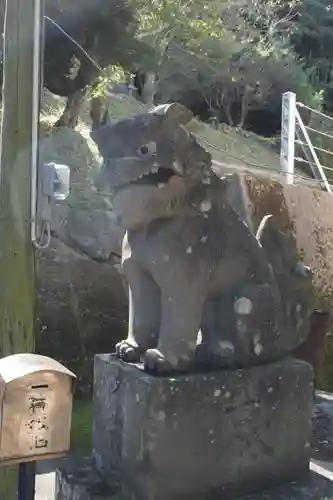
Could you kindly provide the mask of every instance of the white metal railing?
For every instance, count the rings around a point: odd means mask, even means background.
[[[282,172],[284,173],[286,182],[290,184],[294,183],[295,171],[295,161],[305,163],[309,165],[315,178],[319,181],[323,188],[332,194],[332,188],[327,179],[325,171],[333,171],[333,168],[323,165],[319,155],[323,153],[333,156],[333,135],[310,126],[305,125],[300,114],[299,108],[305,108],[314,114],[318,115],[324,120],[333,121],[333,118],[303,104],[304,103],[297,102],[295,93],[290,92],[285,92],[282,97],[281,141],[280,161]],[[319,147],[313,144],[310,134],[316,134],[327,139],[332,139],[332,150]],[[300,145],[303,157],[295,156],[295,145]]]

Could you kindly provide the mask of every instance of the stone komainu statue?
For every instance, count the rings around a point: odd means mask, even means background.
[[[126,230],[122,247],[122,266],[129,285],[129,320],[128,337],[117,345],[117,354],[126,361],[144,361],[145,369],[160,373],[195,370],[199,367],[243,367],[267,362],[284,356],[289,353],[305,339],[308,333],[312,301],[312,275],[310,270],[300,262],[293,236],[281,232],[274,228],[274,218],[265,217],[255,236],[227,202],[226,193],[229,178],[221,179],[214,174],[210,155],[184,127],[192,118],[191,112],[180,104],[159,105],[148,112],[114,122],[107,119],[95,123],[91,132],[104,160],[96,182],[99,190],[109,196],[119,224]],[[78,247],[89,255],[89,250],[82,240]],[[67,224],[67,233],[71,233],[70,217]]]

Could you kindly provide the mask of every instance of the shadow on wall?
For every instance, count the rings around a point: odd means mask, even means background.
[[[37,338],[37,349],[39,353],[50,355],[62,362],[76,373],[78,377],[78,392],[85,392],[90,390],[92,382],[92,364],[94,354],[100,352],[110,352],[117,341],[124,337],[127,330],[127,300],[121,278],[116,269],[104,264],[99,264],[88,259],[77,255],[60,242],[54,240],[49,249],[43,251],[38,257],[38,271],[37,275],[38,297],[37,303],[39,331]]]

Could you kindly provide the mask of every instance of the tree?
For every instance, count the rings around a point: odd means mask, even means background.
[[[278,1],[272,0],[268,5],[257,0],[238,0],[238,2],[205,2],[201,0],[172,0],[168,2],[161,0],[152,0],[143,3],[138,0],[135,7],[138,21],[138,38],[152,48],[159,79],[156,97],[161,101],[178,100],[188,106],[203,119],[211,118],[240,127],[252,128],[255,119],[259,123],[258,112],[265,113],[265,122],[268,117],[272,125],[272,134],[277,133],[280,126],[281,96],[285,90],[294,90],[306,102],[310,103],[314,96],[313,88],[309,85],[308,78],[288,41],[287,36],[282,36],[277,27],[280,22],[274,9],[278,8]]]
[[[326,109],[333,110],[333,56],[332,52],[333,42],[333,13],[332,2],[329,0],[303,0],[294,7],[295,16],[289,26],[291,42],[302,59],[307,70],[311,80],[316,88],[324,90],[324,100]]]

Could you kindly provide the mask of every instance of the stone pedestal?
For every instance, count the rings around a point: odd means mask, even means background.
[[[121,500],[117,493],[117,489],[114,485],[111,487],[107,485],[103,478],[95,468],[91,457],[84,457],[80,459],[69,459],[64,461],[61,467],[56,470],[55,487],[55,500]]]
[[[113,488],[108,486],[96,470],[93,463],[88,459],[82,459],[81,463],[76,461],[72,464],[70,461],[57,470],[56,475],[56,500],[123,500],[121,493]],[[304,478],[296,482],[285,483],[269,490],[260,491],[246,497],[238,498],[238,500],[327,500],[332,499],[333,490],[332,487],[332,480],[329,478],[330,470],[323,471],[312,471]],[[234,497],[225,497],[222,493],[217,500],[234,500]]]
[[[266,488],[305,475],[309,467],[309,445],[313,396],[311,367],[306,363],[292,358],[248,369],[160,378],[148,375],[138,366],[126,364],[111,355],[100,355],[95,358],[93,449],[96,466],[110,485],[120,484],[122,498],[134,500],[208,500],[227,495],[235,496]]]

